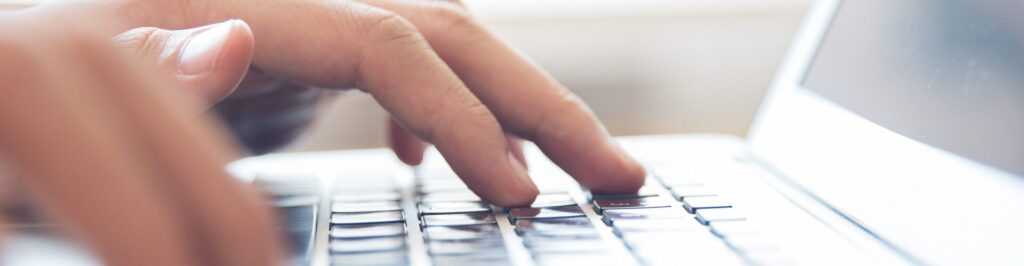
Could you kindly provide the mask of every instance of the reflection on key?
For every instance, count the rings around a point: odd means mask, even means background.
[[[716,245],[722,245],[721,241],[706,230],[682,230],[678,231],[645,231],[628,233],[620,237],[631,247],[646,247],[646,246],[679,248],[688,247],[696,247]]]
[[[537,241],[541,241],[555,239],[596,239],[600,237],[597,230],[592,227],[580,227],[578,228],[570,228],[558,230],[543,230],[521,231],[520,234],[523,239],[531,239]]]
[[[628,198],[606,199],[599,199],[594,201],[594,207],[596,212],[600,213],[604,210],[609,209],[646,208],[651,208],[668,207],[670,206],[669,202],[658,197],[645,197],[641,198]]]
[[[332,255],[330,265],[338,266],[349,265],[358,266],[367,265],[407,265],[409,262],[407,252],[404,250],[395,250],[389,251],[363,253],[340,253]]]
[[[717,194],[711,191],[706,187],[702,185],[693,185],[689,186],[678,186],[672,187],[670,190],[676,200],[682,200],[685,198],[691,197],[712,196],[716,196]]]
[[[400,193],[396,191],[374,192],[362,192],[348,192],[336,194],[331,197],[334,202],[357,202],[380,201],[399,201],[402,197]]]
[[[457,255],[492,252],[506,253],[503,240],[500,238],[479,238],[475,239],[447,240],[429,241],[427,242],[428,254],[436,256],[453,255]]]
[[[615,194],[599,193],[591,193],[591,200],[608,199],[636,198],[645,197],[653,197],[659,195],[659,190],[651,185],[645,185],[639,189],[636,193]]]
[[[778,247],[772,242],[760,235],[746,235],[744,236],[726,237],[725,242],[736,251],[741,253],[752,252],[777,251]]]
[[[484,224],[480,225],[454,226],[432,226],[423,228],[424,235],[427,240],[452,240],[501,237],[499,227],[495,224]]]
[[[333,238],[365,238],[376,237],[395,236],[406,235],[406,228],[404,223],[385,223],[383,224],[367,224],[345,225],[337,225],[331,226],[330,235]]]
[[[421,217],[422,224],[425,226],[457,226],[466,225],[489,224],[495,224],[496,222],[494,215],[490,213],[469,213],[467,214],[448,214],[426,215]]]
[[[576,217],[572,218],[552,219],[527,219],[517,220],[515,224],[517,232],[528,231],[540,231],[559,230],[577,228],[592,228],[592,226],[589,219],[585,217]]]
[[[405,248],[405,239],[402,235],[396,237],[384,237],[374,238],[350,239],[332,240],[329,244],[329,249],[331,253],[357,253],[374,252],[396,250]]]
[[[706,225],[713,222],[728,221],[741,221],[747,219],[743,215],[733,208],[714,208],[710,209],[700,209],[696,211],[696,219],[703,224]]]
[[[534,254],[535,265],[541,266],[546,265],[554,265],[558,266],[567,265],[621,265],[616,263],[622,260],[622,258],[616,258],[604,252],[584,252],[563,253]],[[630,264],[622,264],[626,266]]]
[[[621,234],[629,232],[650,231],[691,231],[695,230],[706,231],[708,230],[692,219],[659,219],[657,220],[619,220],[614,223],[614,229],[617,234]]]
[[[455,191],[453,192],[438,192],[420,195],[420,202],[447,202],[456,201],[460,202],[475,201],[482,201],[479,197],[470,191]]]
[[[512,265],[507,252],[503,250],[491,250],[491,251],[462,254],[435,255],[431,258],[434,265],[439,266],[451,265],[455,266],[470,265],[484,265],[493,266]]]
[[[604,211],[602,219],[607,225],[613,225],[615,221],[622,220],[660,219],[677,219],[688,218],[691,216],[683,210],[678,208],[645,208],[641,209],[609,209]]]
[[[529,251],[536,253],[559,253],[582,252],[598,252],[606,250],[607,248],[604,242],[599,239],[545,239],[542,241],[535,241],[538,239],[535,238],[531,239],[527,239],[524,243]]]
[[[339,213],[351,213],[368,212],[391,211],[398,211],[402,209],[398,201],[368,201],[366,202],[336,202],[332,204],[332,212]]]
[[[555,193],[546,193],[538,195],[537,197],[531,205],[531,207],[538,208],[576,205],[576,203],[570,194],[562,192],[557,192]]]
[[[467,213],[482,212],[490,212],[491,210],[488,204],[478,201],[438,201],[434,202],[427,202],[419,204],[419,210],[421,215],[442,214]]]
[[[716,235],[720,237],[740,236],[747,235],[751,235],[758,234],[758,230],[747,221],[723,221],[710,224],[711,231]]]
[[[385,223],[404,222],[404,216],[402,211],[388,211],[386,212],[349,213],[333,213],[331,216],[331,224],[358,224],[381,223]]]
[[[519,219],[545,219],[558,218],[581,217],[585,217],[583,210],[578,206],[572,205],[570,206],[565,206],[541,208],[514,208],[509,211],[509,218],[511,223],[515,223]]]
[[[732,207],[732,204],[725,200],[719,197],[713,196],[707,197],[690,197],[683,200],[683,205],[687,212],[691,213],[695,213],[695,211],[700,209],[721,208],[727,208]]]

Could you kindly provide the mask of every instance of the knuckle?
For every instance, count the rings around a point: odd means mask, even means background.
[[[167,41],[165,38],[161,38],[159,33],[160,29],[152,27],[143,27],[133,29],[118,35],[113,38],[113,42],[118,45],[133,50],[136,54],[141,55],[149,54],[153,52],[161,51],[165,46]]]
[[[468,11],[463,7],[453,3],[440,3],[440,4],[429,6],[429,13],[440,22],[437,29],[442,32],[448,32],[463,29],[474,28],[478,25]]]
[[[550,108],[535,126],[537,127],[530,131],[543,136],[552,136],[556,138],[567,137],[568,131],[563,129],[579,127],[579,121],[589,121],[589,110],[581,98],[575,94],[567,90],[562,90],[558,98],[549,108]]]
[[[408,21],[404,18],[392,12],[386,11],[376,11],[367,13],[363,18],[366,23],[364,23],[363,30],[369,38],[378,43],[384,43],[402,40],[419,39],[419,34],[415,27]]]

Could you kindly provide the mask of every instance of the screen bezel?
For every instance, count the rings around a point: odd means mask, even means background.
[[[821,0],[812,6],[751,127],[748,139],[753,154],[832,207],[842,211],[866,228],[928,263],[986,264],[1024,261],[1024,253],[1015,252],[1013,247],[1024,240],[1024,231],[1015,227],[1024,223],[1024,178],[935,148],[888,130],[804,88],[801,83],[840,5],[839,0]],[[971,211],[991,216],[975,220],[973,215],[956,214],[955,210]]]

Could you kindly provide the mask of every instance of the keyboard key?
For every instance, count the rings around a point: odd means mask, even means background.
[[[711,191],[706,187],[702,185],[698,185],[694,186],[693,185],[689,186],[676,186],[671,188],[670,190],[674,198],[678,200],[682,200],[689,197],[712,196],[716,196],[717,194]]]
[[[469,265],[480,265],[495,266],[512,265],[508,253],[504,250],[490,250],[486,252],[477,252],[465,254],[438,254],[431,257],[432,264],[438,266],[452,265],[456,266]]]
[[[446,201],[444,202],[456,201],[460,202],[475,201],[481,201],[481,199],[471,191],[458,191],[454,192],[438,192],[426,194],[421,195],[419,201],[423,203],[428,202],[439,202]]]
[[[713,222],[726,221],[739,221],[746,220],[746,218],[734,208],[714,208],[710,209],[700,209],[696,211],[696,218],[701,224],[707,225]]]
[[[563,265],[632,265],[629,261],[622,261],[622,258],[617,258],[605,252],[593,252],[595,251],[586,252],[580,251],[582,252],[560,253],[550,253],[534,254],[534,264],[539,266],[550,265],[562,266]]]
[[[671,203],[658,197],[644,197],[642,198],[626,198],[604,199],[599,199],[594,201],[594,208],[596,212],[600,213],[604,210],[609,209],[621,209],[644,208],[652,208],[669,207]]]
[[[378,178],[364,178],[339,180],[335,185],[332,191],[337,194],[354,193],[376,192],[397,191],[400,187],[392,177],[380,177]]]
[[[631,249],[637,250],[648,249],[663,249],[667,248],[674,249],[678,251],[687,250],[710,249],[714,248],[728,250],[722,241],[705,230],[706,231],[658,231],[636,232],[626,234],[620,237]]]
[[[545,219],[558,218],[581,217],[586,217],[583,211],[579,206],[573,205],[568,206],[553,207],[541,208],[514,208],[509,211],[509,218],[511,223],[515,223],[516,220],[523,219]]]
[[[770,250],[768,251],[757,251],[747,252],[743,254],[744,259],[748,262],[748,265],[753,265],[772,266],[776,265],[780,266],[795,265],[797,264],[788,256],[784,253],[780,251],[774,250]]]
[[[691,216],[682,209],[676,208],[649,208],[645,209],[609,209],[604,211],[602,219],[607,225],[613,225],[614,221],[623,220],[663,219],[677,219],[688,218]]]
[[[727,244],[735,250],[741,253],[772,251],[777,251],[778,247],[774,244],[775,243],[760,235],[747,235],[743,236],[728,237],[724,239],[726,244]]]
[[[691,197],[683,199],[683,205],[687,212],[691,213],[695,213],[695,211],[700,209],[721,208],[727,208],[732,207],[732,204],[725,200],[719,197],[713,196],[706,197]]]
[[[439,240],[458,240],[465,239],[488,238],[500,237],[500,228],[495,224],[484,224],[480,225],[456,226],[435,226],[425,227],[423,230],[425,238],[430,241]]]
[[[657,266],[661,265],[672,266],[680,265],[680,259],[684,260],[687,265],[714,265],[718,266],[735,265],[745,265],[739,256],[734,253],[727,247],[711,248],[693,248],[689,249],[679,248],[672,248],[669,246],[661,248],[647,248],[638,250],[634,250],[634,254],[646,265]],[[718,246],[724,246],[719,243]]]
[[[468,225],[491,224],[496,224],[496,220],[494,215],[490,213],[469,213],[467,214],[448,214],[426,215],[421,217],[422,224],[425,226],[457,226]]]
[[[479,201],[438,201],[436,202],[425,202],[420,204],[419,207],[420,215],[444,214],[467,213],[490,212],[491,210],[489,205]]]
[[[383,237],[373,238],[351,239],[341,239],[331,240],[328,245],[331,253],[362,253],[386,251],[404,249],[405,245],[405,236],[397,236],[395,237]]]
[[[523,239],[529,239],[539,241],[573,239],[596,239],[601,237],[595,228],[589,227],[581,227],[579,228],[570,228],[558,230],[551,230],[539,231],[535,230],[531,231],[522,231],[520,235]]]
[[[553,207],[563,206],[578,205],[569,193],[545,193],[537,196],[537,197],[531,205],[534,208]]]
[[[524,241],[524,245],[533,253],[558,253],[581,252],[599,252],[607,250],[607,247],[605,243],[599,239],[570,239],[548,240],[538,241],[535,239],[531,239],[535,241]]]
[[[660,179],[663,186],[670,189],[673,188],[683,186],[701,186],[705,184],[701,181],[690,179]]]
[[[400,211],[402,208],[398,201],[369,201],[365,202],[334,202],[331,207],[333,213],[354,213],[369,212],[392,211]]]
[[[721,221],[710,224],[711,232],[720,237],[729,237],[734,236],[753,235],[758,234],[758,230],[752,226],[749,222],[745,221]]]
[[[488,253],[489,252],[506,253],[503,239],[499,238],[479,238],[475,239],[448,240],[432,241],[426,242],[429,254],[433,256],[443,256]]]
[[[615,222],[613,228],[617,234],[621,235],[630,232],[653,231],[692,231],[696,230],[701,231],[707,231],[707,229],[692,219],[659,219],[655,220],[620,220]]]
[[[367,266],[372,265],[376,266],[385,265],[409,265],[409,260],[406,250],[394,250],[392,251],[388,251],[365,253],[342,253],[330,255],[330,265],[335,266]]]
[[[304,257],[312,249],[316,220],[318,201],[305,201],[304,203],[300,200],[284,206],[276,206],[281,224],[280,225],[286,234],[288,242],[292,251],[294,251],[296,255]],[[298,196],[302,198],[308,196]]]
[[[331,238],[367,238],[374,237],[397,236],[406,235],[406,228],[404,223],[385,223],[383,224],[367,224],[345,225],[339,225],[331,226],[330,233]]]
[[[459,179],[443,179],[441,180],[432,180],[428,182],[422,182],[418,185],[417,190],[419,193],[423,194],[454,191],[455,192],[470,191],[466,185]]]
[[[402,211],[388,211],[386,212],[349,213],[335,213],[331,215],[331,225],[340,224],[361,224],[384,223],[400,223],[406,221]]]
[[[590,197],[591,201],[595,200],[606,199],[618,199],[635,198],[650,197],[659,196],[660,190],[655,187],[651,185],[645,185],[639,189],[636,193],[613,194],[601,193],[591,193]]]
[[[397,201],[401,200],[402,196],[399,192],[395,191],[387,191],[383,192],[352,192],[338,193],[333,195],[332,199],[335,203],[340,202],[358,202],[381,201]]]
[[[515,224],[514,223],[516,232],[535,231],[553,231],[577,228],[593,228],[593,227],[589,219],[585,217],[575,217],[571,218],[551,219],[527,219],[517,220]]]

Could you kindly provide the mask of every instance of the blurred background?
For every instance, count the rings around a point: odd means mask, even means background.
[[[531,57],[587,102],[614,135],[627,135],[710,132],[743,136],[801,20],[810,0],[463,0],[475,17],[501,37]],[[306,135],[287,150],[298,151],[384,147],[386,115],[369,96],[359,92],[350,92],[335,100]],[[0,0],[0,9],[10,9],[30,4],[39,0]]]
[[[810,0],[694,0],[674,1],[652,0],[463,0],[476,18],[504,39],[534,59],[555,77],[585,100],[614,135],[627,135],[710,132],[743,136],[801,20]],[[334,102],[306,136],[291,147],[292,151],[381,147],[386,145],[384,137],[386,115],[369,96],[361,93],[349,93]]]

